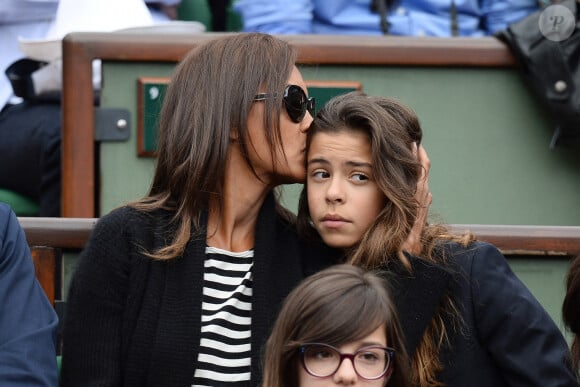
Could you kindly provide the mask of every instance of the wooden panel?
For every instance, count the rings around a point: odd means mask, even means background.
[[[451,230],[456,233],[461,233],[468,230],[474,233],[479,239],[493,244],[501,250],[504,254],[513,256],[520,255],[528,256],[533,255],[549,255],[572,256],[580,254],[580,227],[574,226],[515,226],[493,225],[467,225],[451,225]]]
[[[34,264],[36,277],[44,291],[51,304],[54,305],[56,296],[60,296],[58,289],[60,281],[60,277],[57,272],[59,266],[58,264],[60,257],[60,249],[52,247],[40,247],[36,246],[31,248],[32,257]]]

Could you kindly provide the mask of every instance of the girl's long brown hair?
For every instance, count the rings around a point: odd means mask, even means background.
[[[221,210],[227,152],[230,145],[231,132],[235,129],[237,139],[249,165],[247,145],[247,119],[255,95],[262,89],[277,96],[265,101],[264,125],[267,139],[272,149],[272,160],[275,166],[275,154],[283,154],[279,125],[280,110],[282,105],[282,92],[289,77],[296,59],[296,51],[286,42],[266,34],[254,33],[241,33],[212,40],[192,50],[177,66],[165,95],[159,123],[156,169],[150,190],[147,196],[131,204],[135,208],[147,212],[159,209],[166,209],[174,212],[175,235],[168,245],[147,255],[157,259],[169,259],[180,256],[193,233],[204,234],[202,216],[208,209],[210,198],[218,204]]]
[[[420,205],[414,197],[422,166],[413,151],[412,142],[420,144],[422,137],[422,130],[416,115],[411,109],[392,98],[368,96],[359,92],[352,92],[332,99],[318,113],[308,133],[308,147],[313,136],[320,132],[358,131],[367,134],[371,147],[371,159],[373,167],[373,178],[387,199],[385,206],[371,226],[364,234],[359,244],[347,251],[348,262],[370,270],[384,267],[389,260],[396,259],[410,271],[411,267],[401,248],[412,228]],[[440,386],[436,376],[443,368],[438,356],[443,346],[448,343],[448,326],[445,322],[452,322],[454,328],[461,319],[449,295],[428,327],[412,359],[412,374],[414,383],[423,386]],[[445,265],[443,250],[439,248],[442,242],[452,240],[466,245],[474,239],[471,234],[458,236],[450,234],[444,225],[426,225],[421,238],[421,258],[436,264]],[[305,188],[302,192],[299,204],[298,221],[299,232],[308,237],[317,237],[310,223],[309,211]]]

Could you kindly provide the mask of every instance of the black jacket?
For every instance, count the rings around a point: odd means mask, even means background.
[[[387,267],[393,295],[407,341],[407,348],[410,353],[414,352],[425,329],[446,295],[450,295],[453,301],[460,311],[461,322],[459,328],[454,330],[449,323],[450,345],[445,347],[440,358],[445,368],[438,378],[448,387],[555,386],[579,386],[568,364],[569,353],[566,341],[558,328],[544,309],[510,268],[504,256],[492,245],[476,241],[467,248],[451,243],[445,248],[448,257],[447,266],[439,266],[414,258],[410,258],[413,269],[412,275],[397,265]]]

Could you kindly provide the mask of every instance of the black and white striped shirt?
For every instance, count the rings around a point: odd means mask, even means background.
[[[195,373],[193,386],[246,386],[250,378],[251,356],[251,315],[253,250],[237,253],[206,246],[206,257],[204,268],[201,335],[200,346],[198,357],[198,366]]]

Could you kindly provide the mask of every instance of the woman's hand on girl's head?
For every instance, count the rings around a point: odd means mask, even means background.
[[[426,151],[422,145],[417,146],[417,143],[413,143],[413,152],[417,157],[421,164],[422,168],[415,195],[415,198],[418,204],[418,210],[415,222],[407,239],[403,245],[402,249],[414,255],[419,255],[422,250],[421,236],[424,228],[427,223],[429,208],[432,202],[432,195],[429,188],[429,174],[431,163]]]

